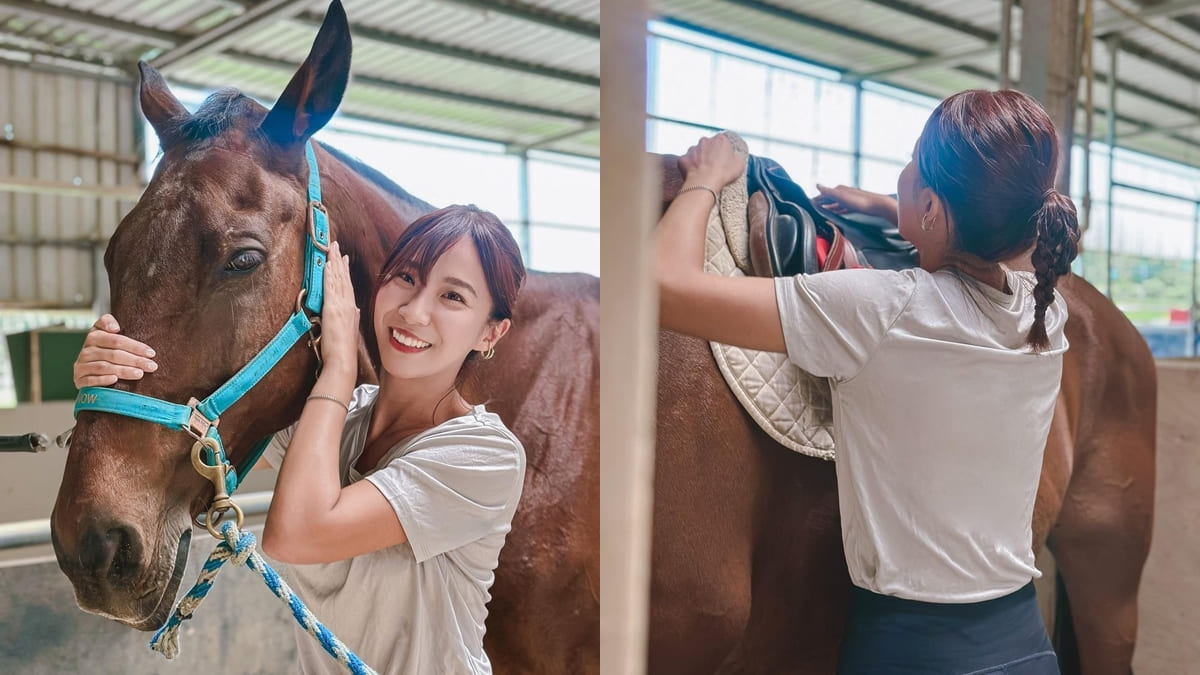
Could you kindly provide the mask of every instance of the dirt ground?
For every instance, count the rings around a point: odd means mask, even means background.
[[[1200,673],[1200,641],[1196,640],[1196,630],[1200,623],[1200,360],[1165,360],[1158,363],[1158,410],[1156,511],[1151,552],[1144,571],[1139,600],[1139,631],[1133,671],[1141,675]]]

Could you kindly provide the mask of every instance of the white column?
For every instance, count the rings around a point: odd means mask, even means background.
[[[660,182],[645,157],[647,0],[606,0],[601,12],[601,279],[601,578],[601,672],[607,675],[639,674],[645,672],[655,425],[657,297],[652,275],[655,214]]]

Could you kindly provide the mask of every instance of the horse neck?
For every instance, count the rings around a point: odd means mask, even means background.
[[[424,214],[427,210],[422,204],[409,202],[388,192],[337,159],[318,145],[316,150],[322,179],[322,200],[328,211],[332,238],[338,241],[343,252],[351,256],[351,265],[359,307],[363,307],[364,297],[400,235],[412,221]]]

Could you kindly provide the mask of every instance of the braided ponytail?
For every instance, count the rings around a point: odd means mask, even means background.
[[[1055,285],[1059,277],[1069,272],[1070,264],[1077,255],[1079,235],[1076,209],[1070,198],[1054,189],[1046,191],[1042,206],[1030,217],[1036,226],[1037,237],[1032,259],[1037,281],[1034,291],[1035,307],[1035,317],[1026,342],[1036,351],[1042,351],[1050,346],[1045,324],[1045,316],[1048,306],[1053,302]]]

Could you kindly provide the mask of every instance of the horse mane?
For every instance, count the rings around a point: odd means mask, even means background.
[[[355,172],[381,188],[389,194],[415,207],[423,213],[427,213],[436,210],[434,206],[413,195],[401,187],[380,171],[343,151],[322,142],[321,146],[328,152]]]
[[[233,127],[238,119],[253,115],[261,117],[261,106],[255,101],[234,88],[223,88],[208,96],[197,111],[178,123],[176,133],[181,137],[193,141],[201,141],[213,138]]]

